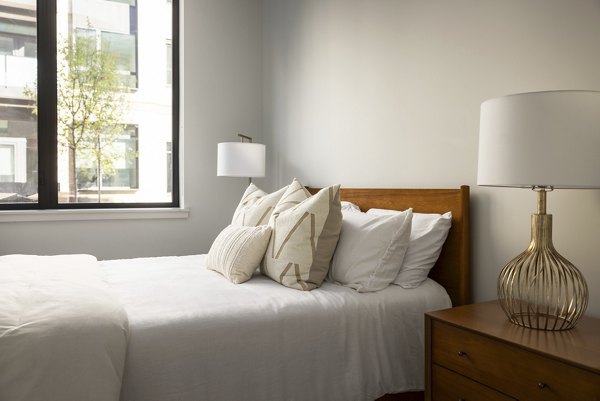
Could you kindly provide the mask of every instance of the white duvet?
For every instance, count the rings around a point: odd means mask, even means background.
[[[0,257],[0,401],[104,401],[119,400],[123,368],[127,344],[127,315],[104,281],[96,259],[90,255],[39,256],[9,255]]]
[[[125,401],[260,400],[372,400],[386,393],[424,389],[424,339],[423,314],[427,311],[449,307],[451,302],[443,288],[430,279],[416,289],[405,289],[393,285],[379,292],[360,294],[352,289],[328,283],[310,293],[287,288],[259,274],[246,283],[234,285],[214,271],[205,270],[205,255],[181,257],[143,258],[100,262],[106,278],[124,306],[129,319],[130,335],[121,399]]]
[[[259,274],[246,283],[234,285],[217,273],[205,269],[205,255],[179,257],[145,258],[99,262],[89,255],[45,256],[0,256],[0,401],[137,401],[262,400],[372,400],[386,393],[422,390],[424,386],[423,315],[426,311],[450,307],[450,301],[443,288],[429,279],[415,290],[391,286],[379,292],[360,294],[352,289],[328,283],[310,293],[287,288]]]

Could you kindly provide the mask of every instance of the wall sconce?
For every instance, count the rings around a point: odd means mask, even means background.
[[[240,142],[226,142],[218,144],[217,176],[238,177],[248,177],[250,184],[253,177],[265,177],[265,166],[266,146],[263,144],[253,143],[251,137],[239,133]]]

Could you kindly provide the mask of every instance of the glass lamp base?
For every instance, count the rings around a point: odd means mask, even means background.
[[[544,330],[567,330],[575,326],[576,321],[569,321],[564,318],[546,314],[545,313],[525,312],[516,312],[509,316],[508,315],[510,321],[515,324],[529,328]]]
[[[512,323],[529,328],[544,330],[566,330],[574,327],[579,318],[583,315],[587,307],[588,299],[588,289],[584,278],[577,268],[554,249],[551,238],[552,226],[552,215],[544,214],[532,214],[532,238],[528,249],[511,261],[502,269],[498,281],[498,297],[502,308]]]

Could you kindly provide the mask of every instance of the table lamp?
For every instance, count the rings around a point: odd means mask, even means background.
[[[226,142],[218,144],[217,176],[242,177],[248,177],[250,184],[253,177],[265,177],[265,160],[266,148],[264,144],[253,143],[251,137],[239,133],[240,142]]]
[[[588,288],[583,276],[575,266],[555,250],[552,241],[552,215],[546,213],[546,194],[556,189],[600,189],[600,92],[567,90],[524,93],[495,98],[481,104],[478,170],[477,185],[490,186],[530,188],[537,193],[537,213],[531,216],[531,242],[526,250],[511,261],[502,269],[498,281],[498,296],[500,304],[511,322],[518,325],[541,330],[564,330],[572,328],[584,313],[588,302]]]

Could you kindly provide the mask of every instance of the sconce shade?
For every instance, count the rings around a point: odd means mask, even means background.
[[[560,188],[600,188],[600,91],[578,91],[568,90],[525,93],[495,98],[481,104],[478,170],[477,184],[485,186],[530,187],[534,186]]]
[[[266,148],[264,144],[241,142],[226,142],[218,144],[217,176],[242,177],[265,177],[265,160]]]

